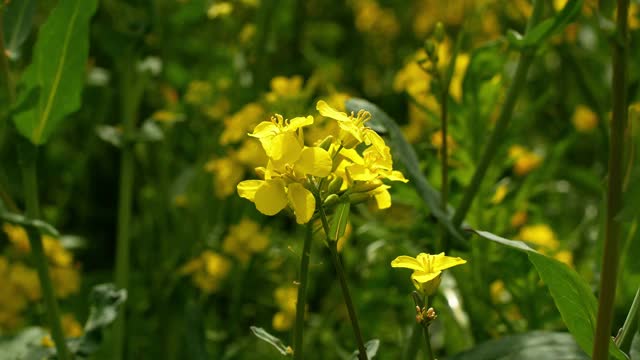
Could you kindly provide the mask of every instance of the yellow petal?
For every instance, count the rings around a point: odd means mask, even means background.
[[[340,112],[333,108],[323,100],[319,100],[317,104],[316,108],[320,113],[321,115],[340,121],[351,121],[350,117],[344,112]]]
[[[283,163],[294,163],[299,157],[302,150],[302,146],[295,134],[291,132],[277,134],[272,140],[269,148],[265,148],[267,155],[276,162]]]
[[[433,280],[438,277],[441,273],[441,271],[429,272],[420,271],[418,270],[413,273],[411,277],[412,279],[413,280],[421,284],[423,284]]]
[[[237,186],[237,190],[240,197],[250,200],[250,201],[254,201],[255,194],[258,189],[265,181],[259,180],[246,180],[241,182]]]
[[[299,224],[306,224],[311,218],[315,210],[315,199],[312,193],[299,183],[293,183],[288,186],[288,199],[296,217],[296,222]]]
[[[383,138],[378,134],[374,131],[370,129],[367,129],[365,133],[365,142],[367,145],[371,144],[379,153],[384,154],[388,148],[385,143]]]
[[[421,263],[415,258],[408,256],[399,256],[391,262],[391,266],[394,267],[406,268],[418,271],[420,271],[424,270],[424,269]]]
[[[287,203],[287,195],[285,190],[284,181],[278,179],[264,181],[263,183],[257,190],[255,193],[254,200],[256,207],[261,213],[271,216],[276,214],[286,207]]]
[[[371,171],[368,167],[357,164],[346,167],[346,171],[348,172],[348,176],[354,181],[362,181],[366,182],[371,181],[376,179],[378,175],[377,173]]]
[[[404,183],[407,183],[409,180],[405,178],[401,171],[393,170],[386,178],[392,181],[400,181]]]
[[[261,139],[265,137],[271,137],[275,135],[279,132],[278,128],[273,122],[269,121],[263,121],[256,126],[253,133],[249,134],[249,136]]]
[[[441,254],[431,256],[432,266],[433,270],[444,270],[458,265],[465,264],[467,260],[457,257],[453,257],[445,256],[444,253],[439,253]]]
[[[296,171],[306,175],[308,174],[313,176],[324,177],[328,176],[331,172],[333,164],[331,157],[327,151],[318,147],[305,147],[301,152],[300,156],[296,163]]]
[[[305,117],[297,117],[289,120],[289,124],[286,128],[287,131],[294,131],[302,127],[307,126],[313,124],[314,120],[313,116],[309,116]]]
[[[374,197],[377,205],[380,210],[389,208],[391,205],[391,198],[390,194],[387,189],[391,187],[384,185],[379,187],[374,191]]]

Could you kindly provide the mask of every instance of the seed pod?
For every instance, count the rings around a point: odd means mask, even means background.
[[[338,176],[339,177],[334,178],[329,184],[327,189],[329,194],[335,194],[339,192],[342,186],[343,182],[343,178]]]

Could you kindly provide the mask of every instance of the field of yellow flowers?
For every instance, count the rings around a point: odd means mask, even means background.
[[[266,359],[537,360],[640,360],[640,67],[640,0],[54,0],[1,0],[0,5],[0,360]]]

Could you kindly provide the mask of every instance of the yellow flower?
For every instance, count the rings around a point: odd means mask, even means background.
[[[30,251],[30,246],[27,233],[21,226],[14,225],[7,223],[3,223],[3,229],[12,245],[18,249],[21,252],[25,253]]]
[[[56,296],[59,298],[65,298],[73,294],[78,292],[80,288],[80,275],[77,269],[70,267],[51,267],[50,270],[51,280],[52,280]]]
[[[234,193],[237,184],[244,178],[245,170],[243,166],[230,157],[225,157],[223,158],[215,159],[211,160],[205,164],[206,171],[214,174],[214,189],[215,193],[218,198],[224,198]]]
[[[185,95],[185,101],[190,104],[197,105],[201,105],[207,102],[210,98],[212,94],[212,85],[205,81],[195,80],[188,84],[187,91]]]
[[[365,123],[371,119],[371,115],[368,111],[360,110],[356,116],[351,115],[338,111],[321,99],[317,104],[316,108],[323,116],[337,120],[342,131],[339,137],[344,147],[350,149],[363,142],[367,145],[372,145],[378,152],[383,153],[386,146],[384,140],[373,130],[365,126]]]
[[[542,158],[534,152],[529,151],[523,147],[518,145],[513,145],[509,150],[509,157],[514,161],[513,168],[514,173],[519,176],[523,176],[529,173],[539,167],[542,162]]]
[[[534,225],[530,225],[522,227],[518,235],[518,239],[527,242],[537,245],[541,247],[546,250],[554,251],[558,249],[560,245],[553,230],[546,224],[538,224]]]
[[[277,114],[268,121],[263,121],[256,126],[253,133],[248,135],[259,139],[268,157],[273,161],[279,163],[293,163],[298,159],[304,146],[301,132],[303,127],[313,124],[314,120],[312,116],[302,117],[297,117],[290,120],[285,120],[281,115]]]
[[[229,15],[233,9],[233,4],[226,1],[216,2],[212,4],[209,8],[207,12],[207,16],[212,19]]]
[[[269,245],[269,239],[265,231],[260,228],[258,224],[248,219],[244,219],[239,223],[229,228],[229,232],[223,242],[223,249],[225,252],[234,256],[242,263],[247,263],[251,255],[263,251]]]
[[[557,260],[565,264],[570,267],[573,267],[573,254],[568,250],[562,250],[555,253],[553,257]]]
[[[181,275],[191,275],[191,280],[194,285],[207,294],[213,293],[218,291],[223,280],[227,275],[231,267],[230,261],[226,258],[210,250],[206,250],[199,256],[190,260],[177,272]]]
[[[220,145],[226,145],[231,143],[235,143],[243,139],[247,132],[254,128],[257,123],[264,118],[265,112],[262,106],[256,103],[249,103],[232,115],[224,119],[225,128],[220,137]]]
[[[48,348],[53,348],[55,345],[50,335],[46,334],[48,335],[43,336],[41,340],[41,346]]]
[[[169,124],[170,124],[184,120],[184,116],[182,114],[167,110],[159,110],[152,114],[151,118],[155,121],[162,123]]]
[[[9,272],[7,281],[11,282],[22,295],[30,301],[35,301],[41,299],[41,292],[39,280],[36,271],[20,263],[14,263],[11,267]]]
[[[519,210],[521,211],[516,211],[512,216],[510,220],[510,223],[513,228],[517,228],[525,224],[527,220],[528,216],[526,211],[525,211]]]
[[[272,324],[275,330],[280,331],[285,331],[289,329],[293,326],[295,320],[297,297],[297,287],[291,286],[287,286],[285,287],[280,287],[275,290],[274,295],[275,300],[280,310],[273,316]]]
[[[280,98],[284,98],[296,96],[300,93],[302,88],[303,80],[302,76],[297,75],[289,78],[282,76],[278,76],[271,79],[271,91],[266,96],[267,101],[274,102]]]
[[[61,324],[66,338],[77,338],[83,335],[83,329],[82,325],[78,322],[73,314],[64,314],[61,318]]]
[[[440,283],[442,271],[449,268],[466,263],[466,261],[458,257],[452,257],[446,256],[442,253],[435,255],[421,253],[415,258],[408,256],[399,256],[390,263],[392,267],[408,268],[414,271],[411,276],[412,281],[417,289],[427,296],[433,295],[437,289]]]
[[[439,150],[442,148],[443,142],[442,138],[443,138],[441,130],[437,130],[439,131],[434,132],[431,137],[431,143],[435,148]],[[454,139],[448,133],[447,138],[447,145],[449,154],[451,154],[451,152],[457,145]]]
[[[497,204],[501,203],[507,194],[508,192],[508,184],[504,183],[501,183],[496,189],[496,190],[491,200],[492,205],[493,204]]]
[[[490,284],[490,295],[493,302],[497,304],[501,304],[508,303],[511,299],[511,295],[506,289],[504,282],[501,280],[496,280]]]
[[[582,105],[578,105],[575,110],[572,119],[573,124],[577,131],[585,133],[591,131],[597,127],[598,123],[598,118],[596,114],[592,110],[586,106]]]

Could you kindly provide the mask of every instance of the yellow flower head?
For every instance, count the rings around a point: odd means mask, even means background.
[[[578,105],[575,110],[572,119],[573,124],[577,131],[585,133],[591,131],[597,127],[598,123],[598,118],[596,114],[592,110],[586,106],[582,105]]]
[[[272,79],[270,84],[271,86],[271,91],[266,96],[267,101],[271,102],[275,102],[279,99],[293,97],[299,95],[302,89],[303,81],[302,76],[297,75],[289,78],[282,76],[277,76]]]
[[[509,157],[514,161],[513,166],[513,170],[515,174],[519,176],[523,176],[528,174],[540,166],[542,162],[542,158],[538,154],[534,153],[519,145],[513,145],[509,150]]]
[[[230,270],[231,266],[231,262],[223,256],[210,250],[206,250],[199,256],[190,260],[177,272],[181,275],[191,275],[191,280],[194,285],[207,294],[217,292],[222,282]]]
[[[408,256],[399,256],[390,263],[392,267],[408,268],[414,270],[411,276],[412,281],[417,289],[427,296],[433,295],[437,289],[440,283],[442,271],[449,268],[466,263],[466,261],[458,257],[452,257],[446,256],[442,253],[435,255],[421,253],[415,258]]]
[[[269,245],[269,238],[256,222],[248,219],[244,219],[239,223],[229,228],[229,232],[223,242],[223,249],[225,252],[234,256],[242,263],[247,263],[252,254],[263,251]]]
[[[293,286],[288,286],[284,287],[280,287],[275,290],[274,295],[275,300],[280,310],[273,316],[272,324],[275,330],[282,331],[286,331],[292,327],[295,319],[297,296],[297,288]]]
[[[367,145],[371,145],[380,152],[383,152],[386,147],[384,140],[373,130],[365,126],[365,123],[371,119],[371,115],[369,112],[362,110],[354,117],[353,112],[350,116],[343,112],[338,111],[322,100],[317,103],[316,108],[323,116],[337,120],[342,131],[340,135],[341,145],[349,149],[363,142]]]
[[[544,224],[536,224],[534,225],[523,226],[520,230],[518,237],[518,239],[541,247],[546,250],[556,251],[559,248],[560,244],[553,231],[548,225]]]

